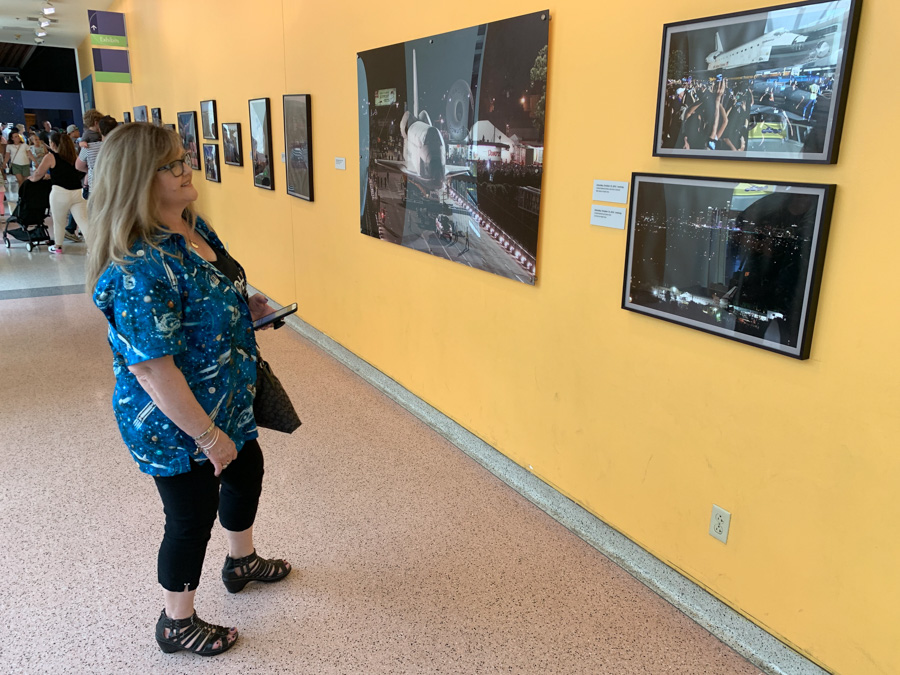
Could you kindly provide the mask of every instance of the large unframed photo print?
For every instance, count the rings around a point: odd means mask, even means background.
[[[834,185],[783,183],[645,174],[633,175],[623,302],[624,308],[801,359],[808,359],[834,191]]]
[[[661,156],[823,163],[836,163],[860,10],[860,0],[833,0],[800,3],[665,25],[664,30],[654,149],[654,155]]]
[[[366,235],[521,282],[534,285],[542,182],[549,12],[544,11],[362,52],[358,55],[360,157],[361,231]]]
[[[268,98],[249,100],[251,159],[254,185],[258,187],[273,190],[272,147],[270,114]]]

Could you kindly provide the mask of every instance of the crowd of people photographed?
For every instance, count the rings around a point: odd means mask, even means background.
[[[72,123],[63,128],[55,128],[48,119],[27,129],[23,122],[0,122],[0,169],[3,173],[0,189],[2,196],[2,210],[0,219],[5,220],[11,216],[21,193],[27,192],[26,182],[34,183],[45,182],[50,185],[48,204],[52,221],[53,234],[49,248],[51,255],[63,254],[64,242],[83,243],[89,229],[87,207],[93,170],[103,140],[119,123],[113,118],[93,108],[84,113],[82,128]]]
[[[746,152],[755,136],[750,130],[766,122],[769,126],[769,139],[764,139],[760,133],[759,143],[777,141],[788,151],[800,150],[819,118],[814,116],[823,98],[834,86],[834,77],[782,78],[764,78],[758,77],[729,79],[720,75],[713,79],[696,79],[690,76],[667,81],[660,131],[661,147],[669,149]]]

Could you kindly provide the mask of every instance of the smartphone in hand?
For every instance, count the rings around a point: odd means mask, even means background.
[[[277,328],[283,325],[283,318],[298,311],[298,307],[297,303],[292,303],[292,304],[275,311],[253,322],[253,329],[259,329],[272,323],[276,323],[275,328]]]

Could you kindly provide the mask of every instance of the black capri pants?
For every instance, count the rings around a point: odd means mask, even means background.
[[[158,580],[164,589],[175,592],[194,590],[198,587],[207,546],[217,514],[223,528],[237,533],[253,526],[256,516],[264,471],[263,455],[256,439],[245,442],[237,456],[217,478],[214,474],[214,466],[210,460],[200,465],[192,461],[190,472],[168,477],[154,477],[164,507],[165,517],[165,531],[158,555]]]

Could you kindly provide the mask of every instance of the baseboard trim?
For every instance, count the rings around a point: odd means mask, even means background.
[[[772,675],[829,675],[827,671],[794,650],[734,610],[678,571],[672,568],[479,438],[322,332],[294,315],[286,320],[287,325],[417,417],[505,483],[611,560],[763,671]]]

